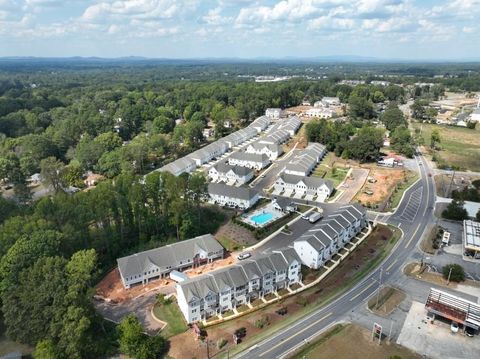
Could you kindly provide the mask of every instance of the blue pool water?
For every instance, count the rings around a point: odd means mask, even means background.
[[[269,221],[273,218],[273,214],[268,212],[260,214],[251,217],[250,219],[256,224],[258,225],[262,225]]]

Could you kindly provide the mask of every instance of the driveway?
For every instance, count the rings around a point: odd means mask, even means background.
[[[367,179],[369,173],[369,169],[359,168],[352,168],[350,178],[346,178],[344,182],[337,188],[343,191],[337,198],[336,196],[335,202],[345,204],[350,203],[355,196],[362,187]]]

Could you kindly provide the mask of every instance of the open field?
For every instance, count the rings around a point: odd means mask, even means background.
[[[463,170],[480,171],[480,129],[474,130],[460,127],[446,126],[420,123],[413,126],[421,129],[421,134],[424,140],[425,147],[429,149],[431,133],[435,129],[439,131],[441,141],[439,145],[441,151],[436,151],[435,155],[439,167],[451,167]],[[431,155],[432,150],[428,149]]]
[[[185,322],[182,314],[175,300],[171,304],[156,304],[153,309],[153,313],[157,319],[168,324],[161,330],[162,335],[166,338],[185,332],[189,328]]]
[[[337,325],[322,335],[317,339],[293,355],[288,358],[294,359],[322,359],[339,358],[346,359],[350,358],[354,359],[358,358],[383,359],[395,357],[404,359],[415,358],[420,358],[419,355],[406,348],[394,343],[389,343],[384,339],[379,346],[377,342],[373,342],[371,338],[371,331],[352,324],[346,325]]]
[[[402,291],[396,288],[386,286],[381,289],[379,293],[378,292],[373,296],[372,296],[368,302],[368,308],[373,312],[378,315],[382,316],[386,316],[396,309],[401,302],[406,298],[406,294]]]
[[[373,268],[384,259],[400,237],[400,231],[396,228],[379,225],[363,243],[328,276],[317,285],[297,295],[289,297],[275,304],[262,308],[255,312],[238,318],[234,321],[230,321],[207,328],[208,339],[212,344],[209,354],[214,355],[218,350],[214,343],[223,338],[228,340],[231,355],[260,340],[284,326],[292,323],[313,310],[323,305],[337,295],[347,290],[363,277]],[[206,355],[206,348],[204,343],[197,341],[191,331],[186,332],[170,338],[170,347],[169,356],[179,359]],[[243,341],[240,345],[234,346],[232,342],[232,332],[241,327],[245,327],[247,334]],[[268,325],[260,330],[255,325],[255,321],[268,315]],[[282,307],[287,308],[287,315],[283,316],[275,312]],[[311,277],[316,273],[309,273]],[[226,352],[221,355],[226,356]]]

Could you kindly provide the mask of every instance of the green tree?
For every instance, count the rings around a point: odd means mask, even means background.
[[[431,134],[430,141],[430,147],[433,149],[435,149],[437,145],[437,144],[441,142],[440,134],[438,130],[436,129],[434,129]]]
[[[447,219],[456,220],[463,220],[468,219],[468,213],[466,209],[464,207],[464,202],[462,201],[458,201],[454,199],[446,208],[442,213],[442,217]]]
[[[121,352],[136,359],[153,359],[157,358],[158,354],[164,351],[165,347],[165,340],[160,336],[150,338],[143,334],[143,328],[135,315],[131,314],[123,319],[118,326],[119,338],[119,347]]]
[[[407,123],[402,112],[399,108],[395,102],[391,102],[388,106],[383,114],[381,115],[380,119],[385,125],[388,131],[394,131],[397,127],[402,125],[407,126]]]
[[[153,128],[156,133],[158,133],[167,134],[172,132],[175,126],[175,120],[166,116],[162,115],[158,115],[153,121]]]
[[[64,164],[59,160],[54,157],[50,157],[43,159],[40,163],[42,182],[47,186],[51,186],[55,192],[62,191],[66,186],[66,182],[64,176]]]
[[[461,266],[457,264],[448,264],[442,268],[442,273],[444,278],[451,281],[456,282],[461,282],[465,280],[465,275],[464,268]]]
[[[356,137],[346,144],[347,148],[346,148],[351,158],[357,159],[362,162],[369,160],[375,160],[379,157],[380,149],[383,144],[383,130],[367,126],[360,129]]]
[[[123,142],[121,138],[117,133],[113,132],[107,132],[101,134],[96,137],[95,137],[94,141],[100,145],[104,152],[109,152],[119,147],[121,147]]]

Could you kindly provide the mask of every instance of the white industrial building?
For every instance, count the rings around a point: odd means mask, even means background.
[[[198,322],[248,303],[258,298],[262,298],[269,293],[274,293],[283,288],[287,288],[292,285],[301,281],[301,266],[299,257],[292,248],[285,248],[241,262],[237,264],[180,282],[176,285],[177,299],[181,311],[188,323]]]
[[[342,207],[338,210],[324,219],[300,237],[294,241],[294,249],[304,265],[314,269],[320,268],[329,260],[367,225],[366,210],[359,204],[351,204]]]
[[[215,239],[211,234],[208,234],[187,240],[164,246],[117,259],[118,268],[124,287],[129,289],[132,285],[141,283],[145,284],[152,280],[165,277],[174,270],[183,270],[190,267],[195,267],[205,263],[209,263],[218,258],[223,258],[224,253],[224,249]]]
[[[234,208],[238,208],[244,210],[249,208],[255,204],[259,199],[259,193],[255,190],[249,187],[245,186],[238,186],[240,187],[231,186],[221,183],[208,183],[208,193],[210,198],[209,202],[222,206]]]
[[[212,182],[224,182],[230,185],[238,185],[245,184],[253,178],[254,174],[253,169],[247,167],[233,166],[221,161],[217,165],[213,166],[209,169],[208,175]]]

